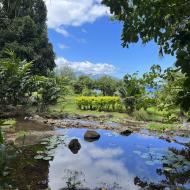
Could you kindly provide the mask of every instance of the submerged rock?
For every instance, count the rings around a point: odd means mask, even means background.
[[[78,140],[79,139],[72,139],[69,144],[68,146],[71,151],[73,154],[77,154],[81,147],[81,145]]]
[[[129,136],[132,132],[133,133],[132,131],[127,129],[127,130],[122,131],[120,134],[125,136]]]
[[[99,139],[100,138],[100,134],[95,131],[89,130],[88,129],[84,135],[84,139],[87,141],[91,142]]]

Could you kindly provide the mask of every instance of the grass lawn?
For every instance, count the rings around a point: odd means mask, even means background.
[[[142,109],[133,113],[133,116],[129,116],[127,113],[109,112],[103,112],[105,111],[100,112],[95,110],[91,111],[92,110],[80,110],[75,102],[76,95],[67,95],[66,97],[60,98],[57,104],[53,106],[50,106],[48,112],[51,113],[66,113],[70,115],[77,115],[75,114],[82,115],[92,115],[96,116],[107,115],[111,115],[113,116],[109,121],[121,122],[122,120],[127,118],[129,119],[133,119],[141,121],[157,122],[161,122],[162,123],[166,118],[167,112],[165,111],[160,111],[153,107],[148,108],[147,111],[146,111]],[[164,127],[168,128],[170,126],[161,126],[161,129],[166,128]],[[150,128],[152,128],[151,125]],[[155,127],[156,126],[152,127],[155,128]],[[174,112],[176,111],[175,109]]]
[[[106,115],[110,115],[110,113],[113,117],[112,116],[111,121],[115,121],[116,122],[129,117],[126,113],[110,112],[101,112],[94,110],[93,111],[87,110],[80,110],[77,106],[75,102],[75,100],[76,96],[74,96],[70,95],[60,99],[56,105],[52,106],[49,107],[49,113],[67,113],[71,115],[77,114],[82,115],[93,115],[97,116]]]
[[[159,132],[166,130],[173,130],[177,128],[173,127],[175,126],[171,124],[167,124],[153,123],[149,123],[147,127],[147,129],[152,130],[161,131]]]

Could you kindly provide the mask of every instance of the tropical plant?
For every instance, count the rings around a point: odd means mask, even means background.
[[[57,84],[55,78],[49,78],[42,76],[35,76],[31,75],[32,62],[21,61],[16,55],[13,51],[8,51],[7,49],[6,54],[10,57],[5,59],[0,59],[0,89],[1,87],[0,96],[0,103],[2,106],[11,105],[17,106],[18,105],[30,105],[32,102],[32,98],[35,98],[35,94],[37,98],[36,99],[40,107],[45,107],[49,104],[51,104],[55,103],[58,97],[58,93],[59,89],[57,88]]]
[[[35,79],[37,81],[35,90],[32,95],[32,96],[34,99],[34,104],[36,101],[37,106],[37,110],[38,112],[42,112],[46,110],[48,106],[48,105],[52,105],[56,103],[57,103],[57,101],[60,96],[60,89],[57,84],[56,79],[53,77],[49,77],[49,78],[42,76],[36,76]]]
[[[111,12],[115,19],[119,20],[123,23],[122,44],[123,47],[128,47],[130,43],[136,43],[140,41],[145,44],[153,40],[160,46],[159,52],[162,56],[165,52],[165,54],[176,55],[177,60],[175,64],[181,71],[186,77],[181,90],[178,94],[180,98],[178,102],[185,111],[190,110],[190,13],[189,15],[190,5],[189,0],[167,0],[169,1],[161,0],[121,0],[117,1],[113,0],[103,0],[104,4],[110,7]]]
[[[30,87],[32,77],[30,74],[30,69],[32,66],[32,62],[21,61],[16,55],[14,52],[6,50],[8,51],[5,52],[9,58],[4,59],[0,59],[0,89],[1,87],[0,96],[0,104],[3,105],[14,104],[12,105],[22,104],[26,103],[28,99],[27,99],[30,94],[31,86]]]
[[[125,75],[123,80],[123,84],[119,89],[119,93],[122,100],[125,106],[127,111],[130,113],[134,112],[134,110],[138,110],[139,109],[143,106],[142,103],[145,97],[145,87],[146,86],[142,85],[141,80],[137,78],[137,73],[132,74],[134,75],[128,75],[130,74]]]

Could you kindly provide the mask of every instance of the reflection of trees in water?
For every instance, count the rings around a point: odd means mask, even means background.
[[[82,189],[80,188],[84,185],[85,179],[85,174],[84,176],[83,172],[73,171],[68,169],[63,172],[66,172],[66,178],[65,176],[66,183],[66,187],[65,187],[60,190],[75,190]]]
[[[141,188],[159,190],[165,189],[166,187],[173,188],[180,187],[186,185],[184,184],[189,184],[190,186],[190,149],[188,148],[186,148],[179,150],[175,148],[169,148],[169,152],[171,153],[165,157],[169,160],[168,161],[167,163],[163,163],[163,168],[158,168],[156,171],[158,175],[162,176],[164,175],[166,179],[160,181],[159,183],[149,182],[145,180],[141,179],[137,176],[134,179],[134,184],[140,186]],[[185,186],[183,189],[185,190]]]
[[[6,160],[6,171],[3,172],[8,174],[5,176],[0,176],[0,183],[2,186],[2,188],[8,190],[8,189],[12,189],[27,190],[27,189],[34,190],[46,189],[48,186],[48,182],[49,162],[47,161],[39,160],[35,160],[34,157],[36,155],[36,151],[39,147],[34,147],[30,146],[32,147],[27,147],[20,149],[17,150],[17,155],[13,154],[7,155],[7,157],[11,157]]]
[[[85,181],[85,174],[83,172],[79,171],[73,171],[68,169],[63,172],[66,172],[66,177],[64,178],[66,181],[66,187],[61,188],[60,190],[105,190],[103,189],[108,190],[117,190],[121,189],[121,188],[118,183],[114,182],[110,185],[111,184],[102,183],[101,187],[98,187],[94,189],[91,189],[83,186],[85,186],[86,179]]]

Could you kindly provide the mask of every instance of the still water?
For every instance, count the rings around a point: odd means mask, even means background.
[[[44,139],[41,144],[33,146],[29,146],[15,150],[13,156],[13,151],[9,151],[7,157],[7,161],[0,178],[0,187],[3,189],[35,190],[48,189],[55,190],[74,189],[88,189],[93,190],[103,188],[111,190],[163,189],[190,189],[190,151],[189,147],[174,143],[170,143],[154,136],[142,135],[135,133],[128,136],[122,136],[110,131],[96,130],[101,136],[99,140],[90,142],[84,140],[84,134],[87,129],[56,129],[58,136]],[[77,150],[69,150],[68,145],[72,139],[78,139],[81,147]]]

